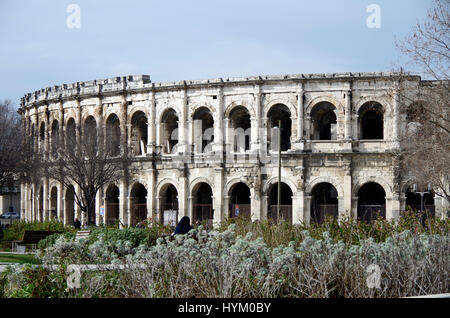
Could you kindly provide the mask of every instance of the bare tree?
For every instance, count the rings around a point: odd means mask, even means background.
[[[95,126],[85,125],[82,136],[77,135],[75,131],[67,131],[64,136],[60,135],[50,143],[50,149],[40,155],[42,166],[42,175],[57,180],[62,183],[65,189],[72,192],[75,202],[80,208],[85,217],[86,223],[91,224],[95,222],[95,198],[97,193],[103,186],[116,181],[124,177],[129,168],[129,162],[126,150],[113,157],[111,155],[111,150],[109,146],[111,143],[117,145],[117,143],[110,140],[107,143],[102,141],[101,130]],[[75,190],[77,187],[79,191]]]
[[[21,143],[20,130],[20,118],[13,106],[12,102],[9,100],[0,101],[0,188],[11,183],[15,178],[18,168],[18,161],[20,157]]]
[[[399,96],[401,109],[407,124],[401,135],[402,151],[401,155],[403,169],[406,174],[424,184],[431,183],[436,194],[450,202],[449,180],[450,176],[450,117],[449,98],[450,32],[450,18],[449,14],[450,0],[435,0],[433,8],[429,9],[426,21],[418,23],[405,39],[396,43],[401,52],[408,60],[407,67],[414,67],[424,79],[417,87],[402,87],[402,78],[399,79],[400,85]],[[418,94],[411,95],[411,88],[417,89]]]

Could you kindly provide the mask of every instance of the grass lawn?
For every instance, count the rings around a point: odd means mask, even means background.
[[[16,254],[4,253],[0,253],[0,263],[10,263],[31,264],[39,264],[39,260],[35,258],[35,256],[31,254]]]

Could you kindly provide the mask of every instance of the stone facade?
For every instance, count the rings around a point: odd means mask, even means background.
[[[399,135],[404,126],[404,117],[399,113],[396,73],[340,73],[232,78],[164,83],[153,83],[147,75],[120,77],[51,87],[23,96],[20,110],[23,120],[23,128],[28,135],[34,133],[38,147],[48,147],[54,132],[65,135],[68,125],[75,125],[78,135],[89,116],[106,132],[111,115],[118,119],[121,146],[131,148],[139,172],[116,184],[106,186],[97,194],[95,223],[104,223],[115,216],[125,225],[134,223],[145,216],[160,220],[176,211],[176,219],[186,214],[194,220],[211,220],[216,223],[236,212],[247,213],[255,220],[274,217],[278,176],[278,157],[275,145],[277,120],[282,120],[281,176],[282,188],[281,202],[283,215],[294,223],[323,219],[324,215],[358,218],[373,207],[389,219],[396,219],[406,203],[405,194],[410,181],[400,175],[394,154],[399,145]],[[74,217],[82,218],[80,210],[59,183],[46,178],[41,184],[22,184],[21,199],[21,218],[37,220],[54,216],[70,224]],[[422,82],[419,76],[411,76],[402,81],[414,97]],[[445,207],[436,199],[436,215],[442,215]],[[235,136],[238,128],[248,133]],[[371,201],[373,191],[382,193]],[[100,215],[101,206],[106,208],[105,216]]]

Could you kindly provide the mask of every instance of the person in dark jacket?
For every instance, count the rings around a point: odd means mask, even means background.
[[[185,234],[189,232],[192,228],[190,224],[190,218],[187,216],[183,216],[176,227],[176,228],[173,234],[171,235],[181,234]]]
[[[77,219],[75,219],[74,226],[76,229],[80,229],[81,227],[81,222]]]

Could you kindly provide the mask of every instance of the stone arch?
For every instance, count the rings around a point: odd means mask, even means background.
[[[250,150],[251,130],[252,122],[250,113],[246,107],[242,105],[237,105],[231,109],[226,118],[228,121],[228,138],[227,142],[231,145],[231,152],[244,152]]]
[[[121,126],[120,117],[116,113],[112,112],[106,117],[105,125],[106,127],[105,132],[106,134],[105,139],[106,149],[109,155],[116,156],[120,154],[121,148],[120,150],[121,132]]]
[[[227,191],[226,195],[228,198],[228,204],[227,208],[229,217],[243,217],[250,220],[252,214],[251,207],[251,199],[253,194],[250,186],[245,179],[234,178],[229,181],[233,181],[232,183],[228,182],[226,186]]]
[[[190,182],[189,191],[189,192],[191,196],[196,187],[201,183],[207,183],[211,188],[214,195],[214,183],[208,180],[207,178],[203,177],[198,177],[196,178]]]
[[[355,114],[359,114],[360,110],[361,107],[367,103],[371,102],[380,104],[382,106],[385,116],[387,112],[387,111],[391,112],[391,105],[387,100],[386,96],[364,96],[354,101],[353,113]]]
[[[65,195],[64,217],[64,224],[68,225],[72,225],[74,224],[75,214],[75,188],[72,184],[70,186],[66,188]]]
[[[198,109],[202,108],[203,107],[207,108],[210,111],[214,121],[215,119],[216,121],[216,114],[217,116],[216,110],[214,106],[204,102],[205,103],[200,103],[194,104],[190,107],[188,117],[190,121],[193,121],[194,115]]]
[[[288,99],[284,98],[275,98],[277,99],[272,99],[266,103],[265,102],[263,113],[265,118],[267,118],[268,113],[272,107],[278,104],[282,104],[288,108],[290,113],[291,119],[295,119],[298,115],[296,106],[291,103]]]
[[[252,197],[254,194],[254,187],[248,182],[247,178],[243,177],[233,177],[227,181],[224,188],[224,192],[223,194],[224,196],[228,196],[233,187],[238,183],[243,183],[249,187],[250,191]]]
[[[104,194],[105,206],[105,221],[106,225],[110,226],[114,226],[118,222],[120,221],[120,207],[119,209],[120,201],[120,188],[113,182],[109,183],[105,190]]]
[[[378,183],[384,189],[386,196],[386,198],[389,198],[393,196],[393,192],[391,187],[388,182],[381,178],[372,176],[372,177],[365,178],[358,182],[354,185],[352,191],[352,195],[353,197],[357,197],[360,188],[367,183],[371,182]]]
[[[162,189],[169,186],[169,185],[173,185],[177,191],[177,193],[180,193],[180,187],[177,180],[167,177],[162,179],[157,183],[156,187],[156,191],[155,192],[158,197],[162,190]]]
[[[229,118],[231,111],[236,107],[242,106],[246,108],[249,113],[251,118],[255,118],[256,117],[256,113],[254,109],[253,105],[242,99],[237,99],[239,100],[235,100],[227,105],[225,109],[224,116],[224,118]]]
[[[148,118],[145,112],[140,110],[137,110],[130,114],[130,135],[129,137],[131,145],[132,155],[143,155],[147,153],[148,133]]]
[[[134,226],[147,218],[147,201],[148,191],[146,187],[142,183],[138,182],[134,182],[130,188],[129,198],[130,202],[130,216],[129,225]]]
[[[174,180],[170,178],[165,178],[158,184],[156,193],[158,202],[159,216],[161,222],[166,225],[170,225],[175,226],[178,221],[178,214],[180,206],[180,196],[179,187],[178,183]]]
[[[166,103],[163,105],[157,110],[155,118],[156,118],[156,123],[161,123],[163,115],[168,111],[172,109],[175,113],[177,117],[181,120],[181,112],[177,106],[172,104],[172,105]]]
[[[138,112],[143,112],[146,117],[148,120],[149,116],[148,110],[146,107],[139,105],[134,105],[127,109],[127,125],[131,125],[133,116]]]
[[[212,151],[212,145],[214,142],[214,129],[215,125],[217,125],[214,112],[212,112],[211,108],[205,106],[201,106],[192,111],[192,117],[191,117],[193,126],[192,133],[192,138],[194,146],[194,153],[207,153]]]
[[[338,197],[343,198],[344,194],[343,189],[341,185],[336,179],[329,177],[318,177],[312,180],[306,185],[305,190],[306,195],[311,195],[313,188],[317,185],[321,183],[328,183],[334,186],[338,193]]]
[[[262,194],[264,195],[268,195],[268,192],[270,188],[272,185],[277,183],[278,181],[278,177],[276,176],[277,177],[272,177],[265,182],[263,187],[262,190]],[[283,177],[282,175],[281,180],[281,182],[287,184],[290,188],[293,194],[293,195],[298,191],[297,188],[296,184],[292,180],[287,177]]]
[[[381,104],[375,101],[370,100],[360,106],[358,110],[358,133],[359,139],[377,139],[381,140],[386,138],[386,123],[386,112],[385,107]]]
[[[344,108],[342,104],[339,100],[332,96],[326,96],[323,95],[312,98],[306,105],[305,110],[305,115],[310,117],[312,109],[318,104],[323,102],[327,102],[331,104],[336,108],[336,112],[337,118],[339,118],[343,116],[344,112]]]
[[[180,115],[174,107],[166,107],[161,113],[158,118],[159,130],[159,144],[162,148],[161,149],[162,153],[170,154],[176,151],[176,145],[178,144],[179,136],[179,125],[181,120]]]
[[[276,103],[271,105],[266,114],[265,119],[267,146],[267,151],[278,151],[278,146],[280,146],[282,151],[286,151],[291,149],[293,140],[295,133],[294,129],[295,125],[295,119],[292,115],[292,111],[289,106],[284,103]],[[279,121],[281,121],[281,145],[278,145],[278,141],[276,137],[280,130],[274,128],[279,126]]]

